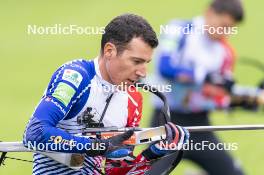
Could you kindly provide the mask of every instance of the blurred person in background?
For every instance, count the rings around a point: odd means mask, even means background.
[[[171,116],[172,122],[184,126],[199,126],[211,125],[209,118],[210,112],[216,109],[224,109],[229,107],[230,103],[230,91],[234,83],[233,78],[233,70],[235,62],[235,54],[227,39],[229,35],[237,34],[237,24],[243,21],[244,15],[243,5],[240,0],[213,0],[205,12],[203,16],[197,17],[190,20],[180,20],[176,19],[161,28],[160,44],[155,55],[157,60],[155,81],[162,84],[171,84],[171,92],[165,93],[171,109]],[[223,150],[211,150],[207,147],[203,150],[184,150],[184,159],[190,160],[198,165],[210,175],[240,175],[244,174],[239,165],[235,162],[227,151]],[[190,138],[193,144],[205,141],[216,145],[221,142],[213,132],[204,132],[202,133],[193,133]],[[161,111],[161,104],[155,99],[153,99],[155,107],[152,119],[152,126],[158,126],[162,124]],[[173,161],[178,154],[173,154],[161,160],[153,167],[158,175],[158,170],[165,168]]]

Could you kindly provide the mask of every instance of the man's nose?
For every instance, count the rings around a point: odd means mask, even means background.
[[[136,71],[136,75],[142,78],[146,77],[147,72],[146,74],[147,70],[145,63],[141,68]]]

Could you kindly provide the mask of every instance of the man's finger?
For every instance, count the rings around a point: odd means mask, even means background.
[[[121,135],[122,141],[128,140],[134,133],[134,130],[130,130],[126,132]]]

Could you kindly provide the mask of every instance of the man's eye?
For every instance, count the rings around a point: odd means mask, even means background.
[[[140,64],[142,62],[139,60],[134,60],[135,65],[136,64]]]

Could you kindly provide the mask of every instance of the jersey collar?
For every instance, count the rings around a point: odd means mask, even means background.
[[[115,85],[114,85],[107,81],[103,79],[103,78],[100,71],[99,66],[99,59],[97,56],[94,60],[95,69],[96,75],[98,78],[103,87],[110,88],[114,91],[116,90],[116,89]]]

